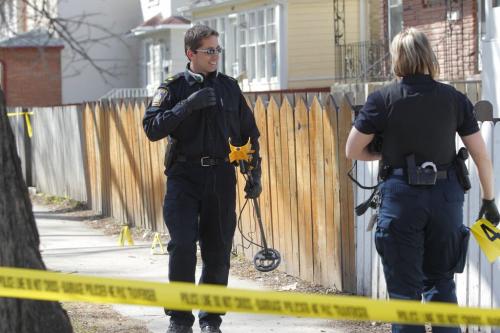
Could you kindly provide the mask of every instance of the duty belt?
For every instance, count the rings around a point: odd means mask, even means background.
[[[401,176],[407,176],[408,174],[408,173],[407,169],[401,168],[391,169],[390,175]],[[439,170],[438,169],[436,178],[439,179],[447,179],[448,177],[448,170]]]
[[[228,158],[220,158],[208,156],[196,157],[190,157],[182,155],[180,155],[176,157],[175,161],[178,162],[186,162],[195,164],[199,165],[203,167],[207,167],[219,165],[229,162]]]

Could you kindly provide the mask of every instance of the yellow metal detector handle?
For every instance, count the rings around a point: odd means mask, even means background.
[[[230,153],[229,154],[229,162],[232,163],[242,161],[250,162],[252,159],[252,154],[255,153],[255,150],[250,149],[252,148],[250,138],[248,139],[247,143],[243,146],[238,147],[231,144],[231,138],[229,138]]]

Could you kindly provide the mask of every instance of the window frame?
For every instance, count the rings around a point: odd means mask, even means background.
[[[155,90],[166,78],[169,74],[164,71],[164,64],[171,60],[169,57],[168,43],[166,39],[159,37],[161,38],[149,38],[144,41],[144,59],[145,81],[145,86],[149,89]],[[169,68],[170,72],[173,68]]]
[[[224,21],[224,29],[221,31],[218,23],[215,28],[219,32],[220,36],[219,40],[224,49],[223,59],[219,62],[219,69],[223,72],[228,73],[232,76],[239,76],[245,71],[247,76],[243,80],[245,85],[257,86],[266,85],[279,89],[281,72],[281,64],[284,62],[281,60],[279,27],[282,22],[279,7],[280,5],[273,4],[265,6],[222,15],[207,17],[194,22],[194,24],[201,23],[214,28],[213,21],[217,22]],[[261,59],[259,59],[259,47],[264,47],[263,65]],[[231,21],[236,19],[236,34],[233,36]],[[249,23],[252,14],[256,23],[253,27]],[[259,25],[259,13],[262,13],[263,21],[263,25]],[[273,47],[276,58],[274,63],[270,56],[273,52]],[[253,41],[249,41],[253,32],[255,34]],[[272,21],[268,15],[268,11],[272,12]],[[244,34],[245,43],[242,43],[242,34]],[[273,31],[273,36],[268,36],[270,31]],[[231,49],[236,49],[237,54],[231,54],[235,52]],[[235,45],[229,45],[230,41]],[[275,67],[273,74],[273,66]],[[234,59],[232,63],[229,62]],[[245,63],[242,62],[244,58]]]

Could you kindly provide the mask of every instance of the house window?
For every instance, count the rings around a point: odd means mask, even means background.
[[[246,72],[246,76],[250,81],[254,80],[261,81],[269,81],[273,79],[277,79],[278,74],[277,49],[276,16],[276,12],[274,8],[265,8],[239,15],[239,24],[240,34],[239,43],[240,47],[239,62],[240,70]]]
[[[276,14],[274,8],[270,8],[266,10],[266,17],[267,23],[266,30],[267,48],[268,70],[269,76],[274,78],[278,76],[277,65],[277,40],[276,35],[277,37],[276,26]]]
[[[220,60],[220,70],[234,77],[244,77],[250,82],[278,82],[278,37],[277,28],[278,24],[276,7],[269,7],[261,9],[238,13],[223,17],[206,19],[198,22],[209,26],[216,29],[219,33],[219,38],[221,45],[225,48]]]
[[[398,33],[402,31],[403,25],[403,11],[402,0],[388,0],[388,16],[389,20],[388,24],[389,40],[391,41]]]
[[[146,73],[146,81],[148,86],[158,87],[167,77],[171,71],[169,57],[167,50],[165,41],[162,39],[154,41],[150,41],[145,44]]]

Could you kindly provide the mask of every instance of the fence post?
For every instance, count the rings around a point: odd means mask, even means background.
[[[24,125],[23,138],[24,149],[25,173],[25,177],[26,185],[29,186],[33,186],[32,175],[32,150],[31,138],[29,137],[28,130],[28,122],[23,120]],[[25,113],[29,112],[29,109],[23,107],[22,112]]]
[[[341,203],[340,210],[342,261],[343,287],[343,291],[352,292],[356,292],[356,277],[355,256],[354,209],[354,200],[353,187],[347,176],[347,172],[352,166],[352,161],[346,157],[345,151],[346,141],[352,125],[353,114],[349,100],[353,97],[346,93],[341,101],[338,117],[338,154],[340,189],[340,199]]]

